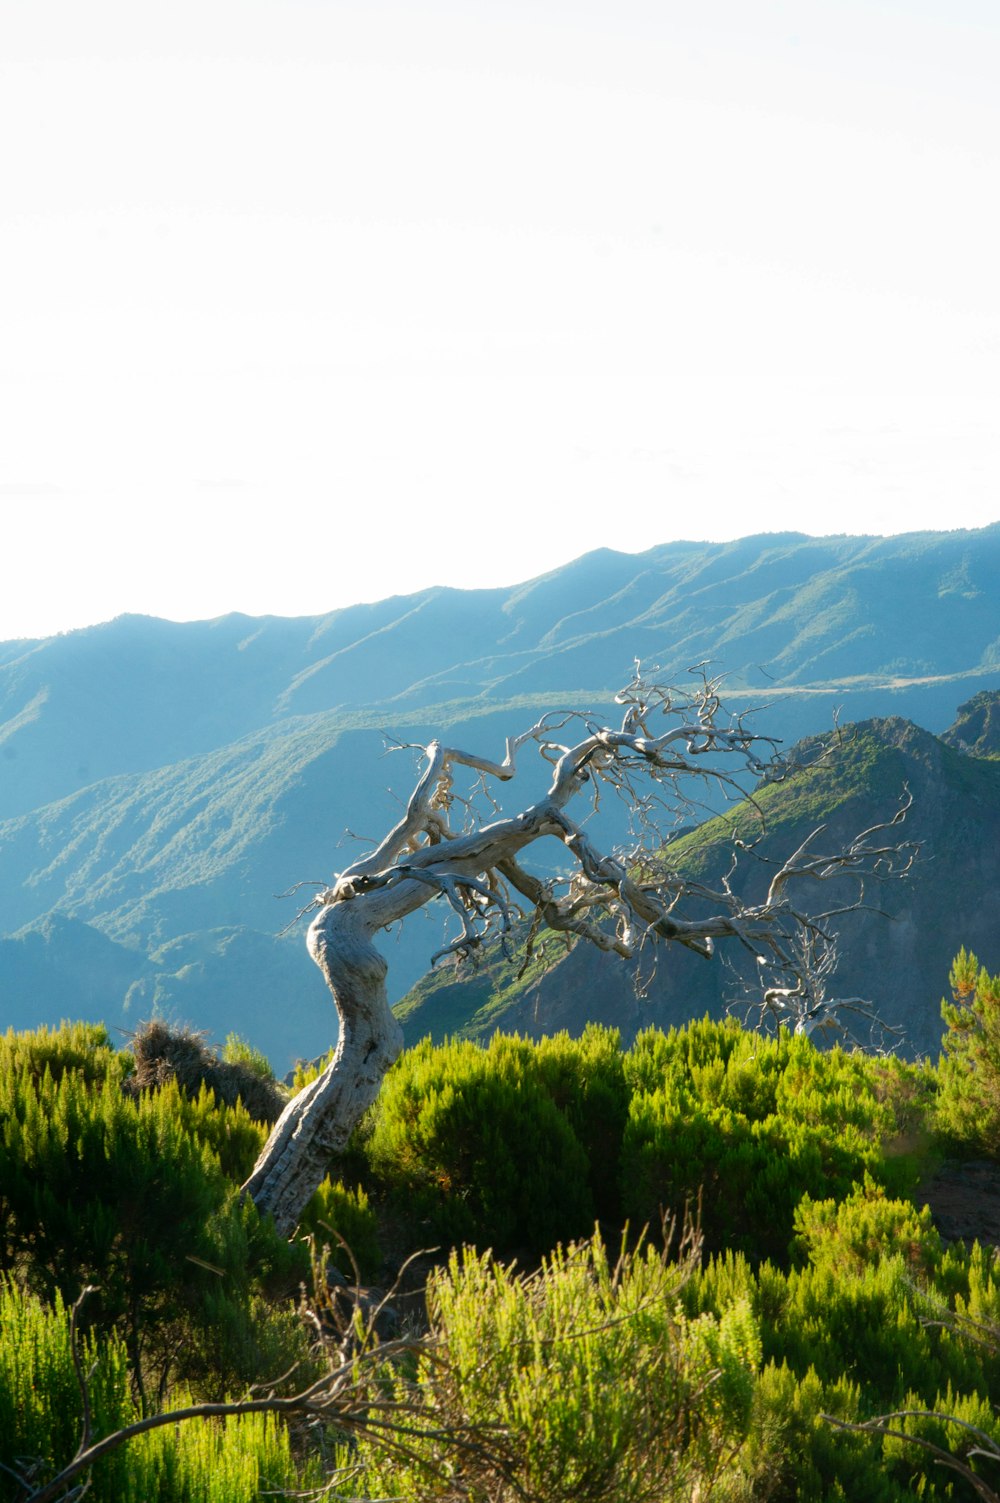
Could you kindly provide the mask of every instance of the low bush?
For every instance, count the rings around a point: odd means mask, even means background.
[[[422,1499],[439,1495],[442,1439],[450,1431],[481,1436],[481,1452],[455,1458],[471,1498],[513,1503],[514,1498],[559,1503],[635,1503],[714,1496],[713,1487],[732,1470],[750,1424],[760,1341],[747,1307],[732,1308],[722,1317],[686,1318],[676,1300],[686,1272],[647,1247],[624,1254],[614,1266],[597,1238],[555,1252],[532,1277],[519,1276],[480,1253],[455,1254],[430,1287],[428,1301],[435,1348],[413,1377],[423,1400],[412,1457],[406,1464],[388,1463],[366,1444],[360,1454],[369,1495]],[[397,1377],[399,1399],[413,1400],[414,1385]]]
[[[318,1486],[323,1479],[317,1463],[296,1463],[286,1426],[272,1415],[255,1414],[226,1421],[166,1426],[132,1440],[94,1465],[88,1497],[97,1503],[255,1503],[268,1493],[285,1493]],[[0,1453],[7,1467],[0,1469],[0,1500],[18,1503],[25,1494],[14,1473],[30,1474],[36,1487],[57,1473],[73,1459],[82,1430],[82,1398],[72,1361],[68,1317],[58,1294],[50,1307],[7,1281],[0,1281]],[[83,1339],[82,1358],[88,1381],[93,1439],[99,1439],[135,1421],[140,1416],[131,1396],[125,1347],[115,1336],[100,1339],[92,1334]],[[181,1389],[173,1394],[173,1408],[181,1408],[189,1396]]]
[[[128,1065],[110,1050],[102,1031],[71,1029],[59,1036],[46,1031],[5,1040],[7,1068],[0,1068],[0,1270],[15,1274],[40,1295],[72,1302],[86,1282],[99,1286],[101,1292],[88,1306],[87,1319],[122,1330],[139,1393],[162,1389],[170,1376],[222,1388],[259,1377],[253,1297],[266,1289],[293,1289],[307,1266],[305,1258],[260,1221],[252,1205],[240,1203],[237,1186],[258,1153],[263,1131],[240,1106],[223,1107],[205,1086],[193,1100],[174,1081],[134,1097],[122,1092]],[[222,1338],[227,1331],[239,1336],[228,1350]]]
[[[939,1089],[937,1105],[937,1126],[953,1148],[1000,1159],[1000,975],[991,976],[974,954],[961,949],[949,974],[953,1000],[942,1002],[942,1016],[947,1026],[942,1042],[944,1052],[939,1067]]]
[[[406,1211],[416,1229],[416,1240],[456,1245],[466,1241],[508,1252],[519,1250],[532,1258],[553,1247],[559,1239],[582,1234],[593,1224],[594,1206],[589,1187],[587,1156],[568,1119],[557,1107],[538,1068],[536,1047],[521,1039],[497,1035],[487,1048],[461,1041],[434,1048],[428,1040],[404,1054],[387,1078],[371,1119],[370,1133],[364,1145],[367,1160],[379,1183]]]

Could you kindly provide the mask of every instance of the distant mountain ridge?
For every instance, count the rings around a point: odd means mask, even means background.
[[[726,544],[676,543],[631,555],[602,550],[509,590],[429,590],[311,618],[229,617],[184,625],[135,616],[45,640],[0,644],[0,936],[0,1016],[19,1025],[81,1011],[127,1026],[156,1006],[219,1032],[237,1028],[283,1063],[294,1054],[314,1054],[331,1042],[334,1013],[297,933],[278,937],[310,890],[279,903],[274,895],[305,879],[321,883],[362,849],[344,831],[376,838],[398,807],[386,785],[406,796],[415,763],[406,753],[384,760],[381,727],[407,742],[440,732],[489,753],[549,704],[607,704],[639,656],[675,679],[706,658],[725,671],[734,703],[771,701],[764,727],[789,740],[828,727],[838,706],[844,720],[896,714],[943,732],[959,703],[1000,684],[1000,615],[993,585],[1000,562],[999,525],[975,532],[927,533],[888,539],[767,535]],[[437,943],[420,919],[389,944],[390,979],[400,991],[413,982]],[[81,962],[77,987],[71,958],[79,946]]]
[[[465,701],[502,703],[538,693],[615,688],[635,657],[658,662],[673,676],[708,657],[722,664],[734,689],[841,685],[846,680],[895,681],[1000,671],[1000,634],[993,583],[1000,560],[999,524],[976,532],[914,534],[896,538],[810,538],[797,534],[764,535],[726,544],[674,543],[633,556],[601,550],[520,586],[488,590],[435,589],[303,619],[229,615],[210,622],[178,623],[133,616],[45,640],[0,644],[0,816],[22,813],[116,773],[147,771],[211,751],[289,716],[331,712],[408,716],[421,707]]]

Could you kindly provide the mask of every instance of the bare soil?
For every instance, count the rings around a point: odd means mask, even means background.
[[[942,1237],[947,1241],[963,1240],[970,1247],[973,1241],[1000,1248],[1000,1165],[986,1160],[948,1160],[939,1168],[931,1179],[921,1186],[916,1198],[918,1204],[925,1202],[930,1206],[934,1221]]]

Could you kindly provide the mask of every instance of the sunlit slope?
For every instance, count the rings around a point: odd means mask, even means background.
[[[26,812],[107,777],[172,765],[298,715],[337,710],[402,718],[441,702],[476,700],[502,704],[525,695],[616,689],[637,657],[658,662],[674,677],[705,658],[724,668],[733,687],[762,694],[795,687],[844,692],[958,675],[996,675],[1000,664],[1000,623],[993,583],[1000,567],[1000,529],[875,539],[768,535],[726,544],[676,543],[633,556],[602,550],[521,586],[489,590],[436,589],[309,618],[227,616],[211,622],[175,623],[134,616],[37,642],[0,643],[0,817]],[[851,708],[856,718],[873,710],[861,704]]]
[[[905,787],[913,794],[913,807],[904,825],[879,839],[919,841],[920,856],[906,880],[867,884],[864,900],[872,907],[837,920],[842,957],[830,994],[872,998],[887,1023],[904,1027],[909,1050],[935,1052],[941,1031],[938,1004],[955,950],[963,943],[987,959],[996,952],[1000,930],[1000,762],[966,755],[907,721],[892,717],[845,728],[830,756],[784,780],[759,788],[754,801],[679,838],[670,848],[679,869],[711,885],[728,869],[733,832],[754,846],[742,856],[734,887],[752,901],[762,898],[778,861],[820,827],[815,849],[835,851],[861,830],[892,817]],[[547,965],[534,964],[523,978],[495,957],[475,973],[444,973],[424,978],[398,1008],[409,1039],[448,1034],[486,1035],[498,1027],[538,1035],[565,1027],[577,1033],[590,1018],[619,1024],[627,1035],[651,1023],[670,1024],[707,1010],[717,1015],[729,1004],[742,1013],[754,998],[754,960],[736,949],[709,963],[680,948],[662,947],[636,970],[580,944],[568,954],[553,940]],[[854,884],[805,882],[799,889],[802,905],[812,914],[854,900]]]
[[[977,694],[967,703],[961,706],[955,722],[941,737],[949,745],[972,756],[1000,758],[1000,694],[985,690]]]

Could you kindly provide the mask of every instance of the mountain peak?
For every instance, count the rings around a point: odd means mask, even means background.
[[[941,739],[947,744],[968,755],[978,757],[1000,757],[1000,690],[983,690],[961,705],[954,723],[942,735]]]

